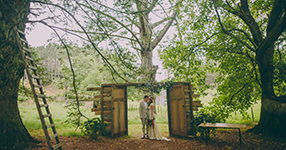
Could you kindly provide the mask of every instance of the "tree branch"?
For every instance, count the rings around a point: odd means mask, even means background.
[[[148,14],[155,8],[156,4],[159,0],[154,0],[148,8],[148,10],[147,14]]]
[[[157,22],[155,22],[152,26],[151,24],[151,29],[153,29],[162,23],[170,19],[173,19],[169,17],[167,17]]]
[[[232,31],[238,31],[243,33],[246,37],[253,45],[256,49],[257,47],[257,46],[255,42],[254,43],[253,39],[251,39],[250,35],[243,30],[239,29],[234,29],[230,30],[230,31],[234,30]]]
[[[151,47],[152,45],[152,49],[154,49],[158,44],[164,36],[170,27],[173,22],[173,21],[175,18],[177,14],[178,9],[176,8],[174,12],[173,13],[170,18],[171,18],[168,22],[164,27],[153,41]]]
[[[278,23],[276,23],[272,30],[269,32],[267,36],[259,46],[256,51],[257,55],[258,60],[259,59],[262,58],[267,50],[267,48],[277,40],[282,33],[286,28],[286,14],[284,14],[284,16],[280,19]]]
[[[223,5],[222,8],[230,13],[231,13],[236,16],[242,19],[244,22],[248,27],[250,31],[254,41],[255,45],[259,45],[262,41],[263,39],[262,34],[258,25],[251,14],[249,10],[249,8],[247,0],[241,0],[241,6],[238,7],[241,9],[237,10],[236,10],[231,7],[233,9],[229,9]],[[217,0],[214,0],[214,4],[215,2]]]
[[[111,67],[113,71],[122,79],[127,82],[128,82],[127,80],[122,77],[121,76],[113,67],[110,63],[97,48],[86,31],[83,27],[73,15],[68,11],[64,8],[58,5],[50,3],[46,3],[41,1],[31,1],[34,2],[42,4],[49,5],[60,8],[62,10],[69,14],[80,28],[83,30],[89,41],[92,45],[94,49],[98,52],[101,57],[106,63],[106,64],[110,66],[110,69]]]
[[[233,99],[235,95],[242,91],[246,86],[248,83],[245,84],[237,91],[232,95],[229,101],[228,105],[231,105]]]
[[[275,0],[271,11],[270,14],[268,23],[267,28],[267,34],[271,31],[280,20],[281,16],[283,15],[283,11],[282,11],[285,6],[285,0]],[[284,12],[285,14],[285,11]]]
[[[256,68],[255,59],[252,58],[249,54],[247,50],[246,51],[247,57],[251,60],[252,66],[255,73],[255,78],[257,82],[260,86],[261,87],[262,86],[261,82],[258,78],[258,74]]]
[[[219,14],[217,10],[217,7],[215,1],[217,0],[214,0],[214,5],[216,14],[218,18],[219,23],[223,32],[224,33],[229,36],[233,38],[237,41],[244,45],[249,49],[254,52],[255,52],[255,49],[254,49],[249,45],[241,40],[240,38],[235,36],[229,32],[229,31],[225,29],[223,25]]]
[[[69,60],[70,68],[72,72],[73,78],[73,87],[76,95],[77,107],[79,114],[87,119],[89,118],[87,117],[81,113],[79,106],[79,102],[77,90],[75,82],[76,82],[74,69],[73,68],[72,62],[70,57],[69,50],[67,46],[60,36],[56,30],[46,23],[47,22],[42,21],[41,23],[42,23],[47,26],[54,31],[57,36],[61,42],[64,46],[66,50],[68,59]]]
[[[82,4],[78,4],[90,9],[91,10],[101,14],[105,16],[114,21],[123,27],[133,36],[134,36],[134,37],[138,43],[141,48],[143,49],[143,47],[140,41],[137,37],[133,32],[134,31],[132,31],[125,25],[120,21],[113,17],[105,13],[95,9],[89,6],[84,5]]]

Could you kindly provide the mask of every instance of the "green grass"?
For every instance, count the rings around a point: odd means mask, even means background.
[[[258,122],[260,117],[260,111],[261,103],[259,100],[256,105],[255,103],[252,107],[253,109],[253,116],[254,120],[252,120],[251,108],[247,110],[247,114],[249,115],[249,118],[243,118],[243,116],[238,112],[233,112],[230,117],[226,119],[226,123],[241,123],[250,125],[251,124]],[[208,90],[206,91],[210,94],[204,97],[202,97],[198,98],[202,101],[203,106],[208,106],[208,103],[212,101],[212,100],[215,96],[216,92],[215,88],[214,90]]]
[[[26,102],[20,102],[19,104],[19,108],[22,119],[24,124],[28,130],[42,129],[42,127],[38,113],[35,105],[34,102],[30,102],[24,101]],[[64,102],[47,102],[49,103],[49,107],[53,117],[54,123],[56,124],[56,128],[59,130],[64,129],[75,129],[75,127],[74,125],[65,123],[65,121],[67,118],[67,110],[68,109],[64,108],[65,104]],[[90,117],[96,117],[93,112],[91,112],[90,108],[86,108],[83,106],[81,107],[80,107],[82,112],[87,116]],[[42,110],[42,112],[47,112],[44,110]]]
[[[63,107],[67,104],[64,102],[49,101],[49,103],[51,114],[52,112],[54,122],[55,122],[57,130],[61,135],[66,136],[83,136],[79,129],[75,131],[76,127],[75,125],[64,123],[67,118],[67,109]],[[19,106],[20,112],[23,122],[27,129],[35,135],[39,135],[43,134],[42,128],[36,107],[34,103],[30,101],[25,101],[23,102],[19,102]],[[141,121],[139,115],[139,102],[128,101],[128,117],[129,135],[137,133],[141,133]],[[251,124],[255,122],[258,122],[260,114],[260,102],[259,102],[253,106],[254,117],[254,121],[252,120],[251,116],[251,112],[250,108],[247,112],[251,118],[246,119],[242,117],[239,113],[232,113],[230,117],[225,121],[228,123],[242,123]],[[168,125],[167,106],[156,106],[157,113],[156,118],[157,122],[160,127],[161,132],[168,132]],[[84,115],[88,116],[89,118],[100,117],[99,115],[94,115],[94,112],[91,112],[91,109],[84,106],[80,107]],[[212,100],[214,96],[215,90],[209,90],[211,94],[203,98],[199,98],[202,102],[203,105],[205,105]],[[81,120],[85,121],[84,119]]]

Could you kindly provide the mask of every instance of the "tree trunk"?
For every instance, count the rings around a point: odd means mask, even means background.
[[[285,100],[281,99],[282,97],[280,98],[275,95],[273,85],[273,69],[274,71],[273,62],[274,46],[274,42],[273,42],[270,47],[269,46],[264,54],[259,54],[259,50],[257,56],[257,58],[259,66],[259,70],[261,78],[261,86],[262,92],[261,99],[262,97],[261,104],[262,102],[261,109],[259,124],[249,131],[253,131],[256,133],[260,133],[264,135],[278,137],[286,137],[286,132],[285,128],[286,120],[286,105]]]
[[[151,78],[149,78],[151,74],[151,70],[153,66],[152,58],[153,54],[152,55],[153,51],[151,50],[147,50],[145,51],[141,51],[141,66],[145,71],[145,72],[142,76],[143,82],[150,82],[149,79]],[[151,82],[153,82],[152,80]]]
[[[24,73],[24,67],[16,40],[15,35],[13,28],[16,24],[19,29],[23,30],[27,21],[27,17],[29,13],[30,4],[30,0],[5,0],[0,2],[0,67],[0,142],[0,149],[19,149],[28,148],[31,143],[35,141],[30,135],[23,124],[19,111],[17,103],[18,93],[18,88],[20,80]]]
[[[260,133],[267,136],[278,137],[282,137],[286,138],[286,129],[285,131],[286,117],[285,108],[286,104],[278,102],[278,104],[275,105],[275,104],[267,102],[265,102],[270,100],[268,99],[262,99],[262,103],[260,117],[259,123],[252,129],[249,131],[254,131],[254,133]],[[277,109],[270,111],[269,112],[269,107],[275,108],[279,108],[284,105],[283,111],[279,111],[282,112],[279,116],[277,113],[273,113],[273,111],[277,111]],[[274,103],[276,102],[277,103],[277,101],[273,101]]]

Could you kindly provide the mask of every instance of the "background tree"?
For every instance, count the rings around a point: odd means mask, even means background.
[[[118,55],[118,56],[123,63],[125,67],[133,69],[135,64],[128,63],[128,55],[122,55],[128,51],[134,53],[141,59],[141,67],[144,71],[143,78],[145,78],[146,73],[151,73],[153,65],[152,57],[153,55],[153,51],[157,46],[169,29],[173,22],[176,16],[181,3],[181,1],[174,2],[153,0],[152,1],[144,0],[139,1],[137,0],[130,0],[116,1],[112,3],[109,1],[95,1],[83,0],[81,1],[75,1],[74,3],[70,3],[70,1],[62,1],[52,6],[62,6],[62,8],[67,10],[76,16],[81,16],[86,21],[81,25],[85,27],[87,33],[90,37],[97,45],[103,42],[109,42],[110,49],[112,48]],[[67,26],[63,30],[75,33],[80,35],[84,32]],[[46,3],[41,2],[41,4],[51,5]],[[152,71],[153,75],[157,72]],[[65,16],[68,16],[65,12]],[[120,44],[116,44],[119,42],[120,40]]]
[[[260,98],[261,100],[261,112],[259,124],[254,129],[255,132],[267,135],[281,136],[285,136],[284,124],[286,123],[285,90],[285,72],[282,66],[285,66],[285,31],[286,26],[285,5],[285,0],[257,1],[238,0],[232,1],[226,1],[215,0],[211,1],[188,1],[188,5],[184,5],[184,13],[185,17],[180,21],[183,36],[185,40],[193,45],[200,45],[198,48],[205,52],[205,58],[215,60],[218,64],[219,75],[217,79],[219,96],[212,103],[211,109],[218,115],[224,118],[228,117],[231,112],[239,110],[242,113]],[[190,48],[185,51],[194,51]],[[188,11],[191,9],[195,11]]]

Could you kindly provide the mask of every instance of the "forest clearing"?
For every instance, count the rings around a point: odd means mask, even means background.
[[[254,122],[251,117],[244,120],[240,114],[234,114],[225,122],[232,123],[245,123],[248,125],[247,129],[242,129],[242,147],[239,146],[238,130],[219,129],[215,133],[211,134],[211,138],[208,146],[199,134],[195,137],[184,138],[180,137],[169,137],[167,114],[167,105],[157,106],[159,127],[160,127],[160,132],[165,136],[171,139],[171,142],[141,139],[142,126],[139,117],[139,101],[129,101],[128,118],[128,136],[118,137],[113,138],[103,136],[96,140],[91,139],[83,134],[80,129],[75,130],[75,126],[64,122],[67,118],[67,108],[63,107],[68,103],[65,101],[61,101],[59,97],[58,100],[49,101],[59,136],[60,140],[63,144],[63,149],[123,149],[167,149],[192,149],[205,150],[209,149],[214,150],[226,150],[230,149],[253,150],[259,149],[263,150],[276,149],[286,149],[285,139],[268,138],[261,135],[257,135],[245,132],[256,124],[259,117],[259,113],[260,105],[255,105],[253,109],[254,111]],[[45,143],[45,138],[41,126],[34,102],[30,100],[24,102],[20,102],[19,106],[24,124],[32,135],[34,137],[42,141],[37,147],[31,149],[48,149]],[[100,117],[93,114],[95,113],[91,111],[91,105],[87,102],[83,102],[81,109],[85,115],[91,118],[94,117]],[[46,93],[53,97],[56,95],[61,95],[62,90],[60,90],[49,85],[46,89]],[[210,102],[213,97],[214,90],[209,90],[210,94],[202,99],[203,104]],[[247,113],[251,114],[250,109]]]
[[[170,0],[0,0],[0,150],[41,148],[42,149],[165,149],[285,149],[286,127],[286,0],[280,0]]]

